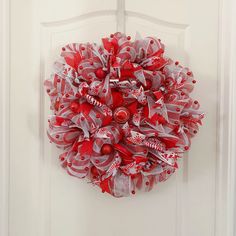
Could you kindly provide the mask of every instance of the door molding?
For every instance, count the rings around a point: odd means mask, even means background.
[[[215,236],[234,236],[236,232],[234,224],[236,219],[236,207],[235,203],[236,193],[236,128],[236,83],[235,79],[236,75],[236,17],[235,12],[236,8],[236,4],[234,0],[220,0],[219,9],[219,18],[218,59],[218,108],[218,140],[216,182],[216,211],[215,232]]]
[[[8,232],[9,195],[9,150],[10,152],[9,143],[9,123],[10,113],[9,115],[10,93],[9,87],[10,81],[10,60],[9,56],[10,52],[10,48],[9,44],[10,38],[10,10],[9,5],[10,5],[8,0],[0,0],[0,36],[0,235],[9,235]]]

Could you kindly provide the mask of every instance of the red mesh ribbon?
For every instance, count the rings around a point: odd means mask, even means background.
[[[116,197],[128,196],[139,190],[150,191],[155,183],[165,181],[178,167],[177,162],[189,148],[191,138],[197,133],[203,114],[198,111],[199,103],[190,97],[195,81],[189,69],[184,67],[164,56],[164,46],[161,41],[153,37],[149,37],[132,41],[124,34],[118,32],[108,38],[103,38],[100,46],[91,43],[81,44],[77,43],[69,44],[62,48],[61,59],[55,62],[54,71],[50,79],[45,81],[45,86],[51,101],[51,109],[54,113],[49,119],[48,138],[58,147],[64,150],[60,157],[61,164],[67,171],[71,175],[81,178],[87,177],[94,184],[100,187],[103,192],[107,192]]]

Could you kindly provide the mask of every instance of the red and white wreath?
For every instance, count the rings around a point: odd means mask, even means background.
[[[203,115],[199,110],[199,101],[191,99],[190,95],[196,82],[191,71],[168,58],[164,56],[164,46],[160,40],[152,37],[131,41],[131,37],[119,32],[102,39],[102,46],[94,43],[75,43],[69,44],[62,48],[61,59],[55,62],[54,71],[50,79],[45,81],[45,87],[51,101],[51,109],[54,113],[49,119],[48,138],[64,151],[59,158],[63,167],[71,175],[81,178],[88,178],[92,184],[99,186],[102,190],[116,197],[129,196],[139,190],[150,191],[155,183],[164,181],[178,169],[178,161],[189,148],[191,143],[191,138],[197,133]]]

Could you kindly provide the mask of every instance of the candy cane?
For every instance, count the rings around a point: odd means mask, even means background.
[[[89,103],[95,106],[101,107],[105,104],[103,104],[94,98],[90,95],[86,94],[86,98]]]
[[[146,141],[145,140],[143,144],[147,147],[154,149],[158,151],[163,151],[164,149],[163,145],[160,143],[157,144],[152,142]]]
[[[112,112],[110,108],[104,104],[100,102],[94,98],[90,95],[86,94],[86,96],[85,96],[88,102],[93,105],[98,107],[102,108],[103,112],[107,115],[110,115],[111,117],[112,113]]]

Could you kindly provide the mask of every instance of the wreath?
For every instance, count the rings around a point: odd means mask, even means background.
[[[98,45],[94,43],[72,43],[62,47],[60,59],[54,63],[54,70],[50,78],[45,81],[46,90],[50,98],[53,114],[49,118],[49,127],[47,133],[50,140],[64,151],[59,157],[62,166],[70,175],[80,178],[87,178],[89,182],[101,188],[102,192],[106,192],[116,197],[128,196],[135,193],[139,190],[150,191],[155,183],[165,181],[178,169],[178,161],[190,147],[192,137],[196,135],[204,115],[199,110],[199,102],[189,97],[196,82],[191,71],[187,68],[180,65],[178,61],[174,61],[164,55],[164,46],[160,39],[153,37],[140,38],[132,41],[130,36],[118,32],[102,39],[102,44]]]

